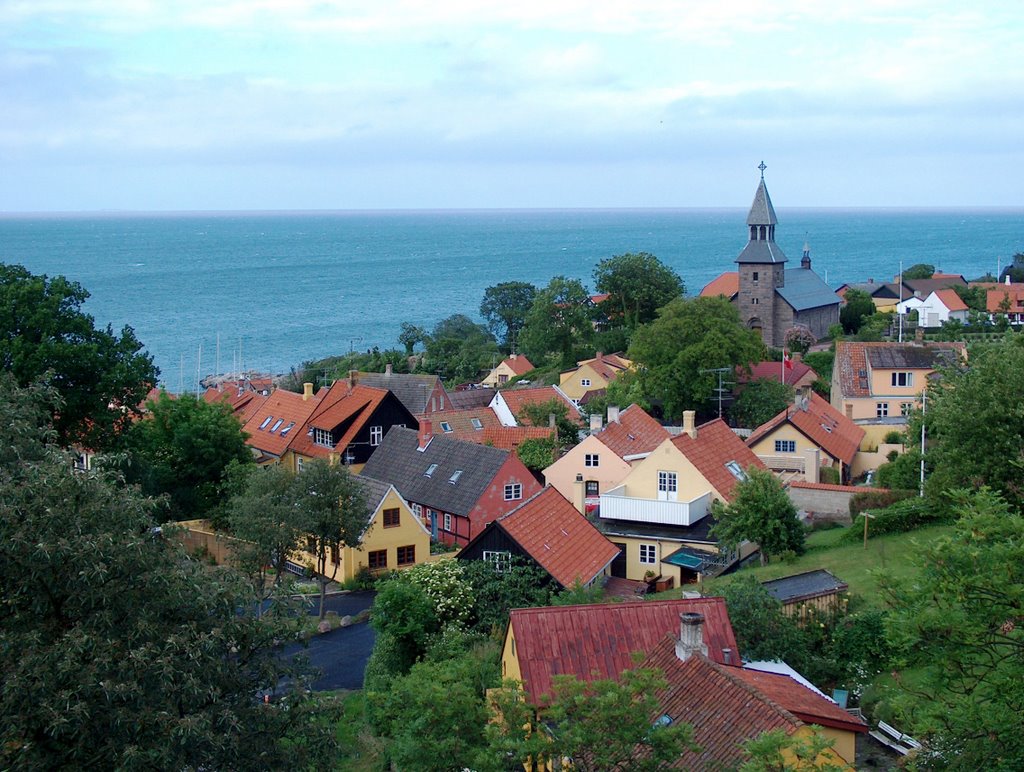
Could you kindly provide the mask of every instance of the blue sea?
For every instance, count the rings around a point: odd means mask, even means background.
[[[690,295],[723,271],[735,269],[733,261],[746,242],[745,209],[657,210],[471,211],[142,214],[0,216],[0,262],[20,263],[34,273],[61,274],[80,283],[92,294],[85,307],[101,325],[131,325],[156,360],[166,386],[173,391],[195,388],[197,377],[240,368],[281,373],[302,362],[352,350],[394,347],[403,320],[428,328],[449,314],[464,313],[476,319],[484,288],[502,281],[520,280],[542,285],[557,274],[579,278],[591,288],[593,267],[604,258],[626,252],[649,251],[680,273]],[[834,287],[848,281],[891,280],[900,267],[925,262],[969,278],[995,270],[1024,249],[1024,210],[778,210],[777,241],[795,267],[808,241],[815,270]]]

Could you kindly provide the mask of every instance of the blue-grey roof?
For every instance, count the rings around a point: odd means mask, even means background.
[[[848,587],[846,583],[836,577],[826,570],[819,569],[761,583],[772,596],[783,603],[794,602],[828,594],[845,591]]]
[[[798,268],[784,270],[784,286],[777,288],[776,291],[796,312],[829,305],[838,305],[842,300],[812,269]]]
[[[769,264],[786,262],[787,258],[777,244],[770,240],[751,240],[743,249],[735,262],[740,263],[750,263]]]
[[[778,222],[763,178],[762,178],[756,191],[755,195],[747,220],[747,225],[774,225]]]

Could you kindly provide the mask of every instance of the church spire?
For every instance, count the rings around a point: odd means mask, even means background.
[[[775,243],[774,238],[775,226],[778,222],[764,179],[764,171],[767,167],[762,160],[757,168],[761,171],[761,177],[746,222],[749,229],[749,242],[738,258],[736,262],[779,263],[787,261],[785,256]]]

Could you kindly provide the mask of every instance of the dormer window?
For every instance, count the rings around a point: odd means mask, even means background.
[[[424,473],[424,477],[431,478],[433,474],[436,470],[438,468],[438,464],[434,463],[429,465]]]
[[[333,449],[335,444],[330,431],[319,428],[314,428],[314,442],[316,445]]]

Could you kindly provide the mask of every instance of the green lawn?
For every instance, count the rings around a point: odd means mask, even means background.
[[[336,735],[340,746],[340,755],[337,769],[349,772],[377,772],[388,767],[384,762],[380,741],[375,738],[366,720],[364,694],[361,690],[350,692],[337,692],[343,701],[344,715],[338,726]]]
[[[866,551],[861,542],[850,544],[839,540],[846,529],[834,529],[814,532],[808,536],[806,553],[792,562],[776,562],[767,566],[744,569],[742,573],[752,573],[761,581],[822,568],[826,569],[848,584],[850,593],[859,597],[869,606],[878,605],[877,586],[877,573],[883,571],[898,579],[910,577],[917,571],[912,559],[920,547],[952,532],[952,525],[941,525],[922,528],[907,533],[869,538]],[[716,587],[729,580],[729,575],[705,582],[704,594],[713,594]]]

